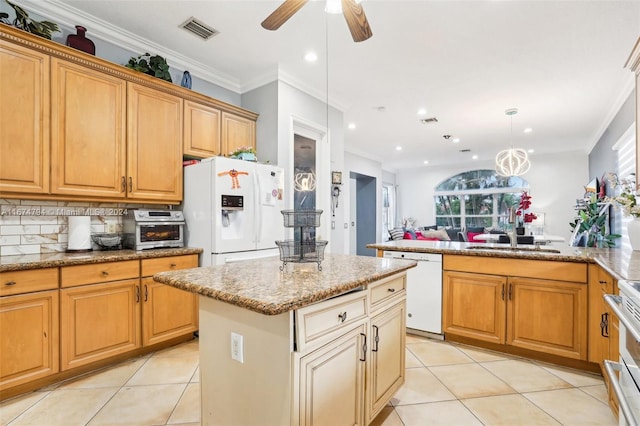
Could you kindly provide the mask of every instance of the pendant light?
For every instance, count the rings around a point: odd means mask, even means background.
[[[526,150],[518,148],[513,148],[513,116],[518,112],[517,108],[506,109],[505,114],[511,117],[511,133],[510,137],[511,141],[511,147],[498,153],[496,157],[496,171],[499,175],[507,177],[514,176],[519,176],[524,174],[529,170],[531,165]]]

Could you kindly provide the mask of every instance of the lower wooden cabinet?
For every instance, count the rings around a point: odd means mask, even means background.
[[[66,370],[134,350],[141,346],[140,305],[140,296],[139,278],[126,280],[61,289],[61,370]]]
[[[443,276],[443,329],[446,335],[453,335],[580,360],[587,361],[587,335],[588,291],[586,283],[563,281],[564,275],[558,274],[559,280],[528,278],[515,276],[465,272],[445,270]],[[517,266],[523,266],[522,261],[514,262],[511,270],[508,262],[502,259],[501,267],[505,273],[517,273]],[[567,264],[567,270],[577,277],[581,276],[580,271]],[[463,263],[457,264],[455,260],[451,265],[464,268]],[[533,270],[539,265],[531,264]]]
[[[50,290],[20,295],[1,297],[0,303],[0,391],[54,374],[59,371],[59,315],[58,306],[59,290]]]

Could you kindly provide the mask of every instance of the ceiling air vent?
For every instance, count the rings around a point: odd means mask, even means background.
[[[216,35],[220,32],[193,17],[191,17],[186,21],[179,26],[180,27],[203,39],[203,40],[207,40]]]
[[[438,120],[436,117],[430,117],[428,118],[420,119],[420,122],[423,124],[435,123],[439,121]]]

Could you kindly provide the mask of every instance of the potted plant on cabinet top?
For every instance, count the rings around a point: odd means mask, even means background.
[[[19,6],[12,3],[7,0],[4,1],[15,10],[16,16],[12,23],[9,19],[9,15],[4,12],[0,12],[0,22],[11,25],[15,27],[47,39],[51,40],[53,32],[59,32],[58,24],[48,21],[35,21],[29,17],[28,13]]]
[[[131,57],[127,64],[124,66],[164,80],[169,82],[173,82],[169,71],[169,67],[165,59],[158,55],[151,55],[146,53],[137,57]]]
[[[253,161],[257,161],[256,152],[253,147],[240,147],[229,153],[230,157],[244,160]]]

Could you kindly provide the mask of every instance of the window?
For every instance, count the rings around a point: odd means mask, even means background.
[[[506,177],[500,176],[493,170],[475,170],[462,173],[449,178],[436,186],[434,198],[436,225],[455,228],[465,227],[483,227],[506,228],[508,220],[508,208],[519,205],[521,193],[529,188],[529,184],[520,177]]]
[[[635,172],[636,160],[635,127],[633,124],[614,145],[612,149],[617,151],[617,157],[616,172],[619,177],[624,178]],[[630,217],[624,217],[620,209],[611,209],[615,229],[614,233],[620,233],[622,237],[619,244],[622,247],[630,250],[631,246],[628,238],[627,225],[633,219]]]
[[[382,241],[385,241],[389,239],[389,235],[388,231],[394,228],[395,218],[395,187],[392,185],[383,183],[382,192],[383,205],[382,212]]]

